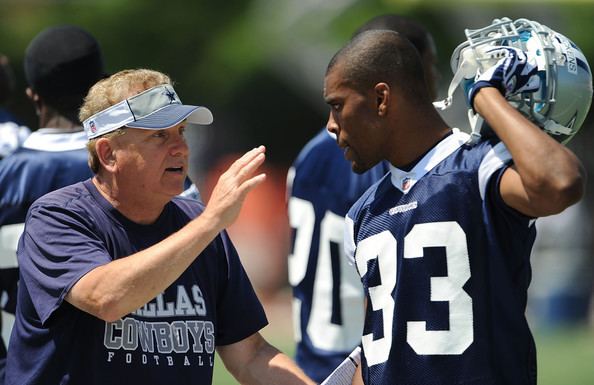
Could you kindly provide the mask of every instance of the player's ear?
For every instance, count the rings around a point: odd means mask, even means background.
[[[30,99],[33,104],[35,108],[37,116],[38,115],[40,115],[41,107],[41,99],[39,94],[34,91],[31,87],[27,87],[25,91],[25,93],[29,99]]]
[[[386,83],[382,82],[377,84],[374,88],[377,106],[377,114],[381,117],[386,116],[388,110],[390,98],[390,86]]]
[[[35,93],[31,87],[27,87],[25,90],[25,93],[29,99],[30,98],[32,101],[36,101],[38,99],[38,95]]]
[[[116,159],[115,150],[113,144],[110,139],[106,138],[100,138],[95,142],[95,147],[98,159],[102,167],[109,171],[113,171],[116,164]]]

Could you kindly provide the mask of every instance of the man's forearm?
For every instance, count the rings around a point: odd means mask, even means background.
[[[289,357],[272,346],[266,343],[260,350],[251,363],[243,373],[242,383],[257,385],[272,384],[295,385],[311,385],[315,384]]]
[[[213,225],[208,219],[201,216],[195,219],[183,228],[164,240],[146,249],[127,257],[121,258],[94,269],[81,278],[72,288],[65,299],[78,308],[106,321],[114,321],[131,312],[136,310],[154,298],[172,284],[217,235],[220,230]]]

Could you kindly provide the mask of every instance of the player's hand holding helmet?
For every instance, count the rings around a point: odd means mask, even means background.
[[[491,25],[475,30],[465,29],[467,40],[459,45],[454,51],[451,58],[451,67],[454,74],[445,100],[434,103],[437,108],[446,109],[452,104],[452,96],[459,85],[464,91],[469,108],[468,115],[472,131],[473,141],[480,137],[481,131],[485,128],[479,115],[475,114],[472,105],[473,98],[481,87],[489,86],[498,88],[510,104],[526,117],[559,142],[566,143],[578,132],[585,119],[591,104],[592,96],[592,74],[587,60],[577,45],[563,35],[537,22],[525,19],[512,20],[508,18],[494,19]]]
[[[480,89],[486,87],[493,87],[498,89],[502,94],[506,98],[519,93],[539,90],[540,84],[540,79],[537,74],[537,66],[535,60],[528,58],[524,52],[516,48],[510,47],[500,46],[488,49],[485,53],[497,58],[501,58],[495,65],[482,72],[478,72],[473,82],[468,82],[466,94],[468,105],[474,109],[473,101],[475,96]]]

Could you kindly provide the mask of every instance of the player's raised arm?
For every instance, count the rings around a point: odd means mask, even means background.
[[[512,156],[514,166],[506,171],[501,180],[500,189],[503,199],[508,205],[529,216],[536,217],[554,214],[577,202],[583,195],[585,174],[581,163],[573,153],[546,133],[534,123],[509,104],[507,98],[539,91],[545,85],[539,76],[536,59],[518,48],[503,46],[490,48],[486,52],[495,57],[501,57],[495,64],[478,75],[468,91],[467,96],[473,109],[484,118],[488,125],[505,144]]]
[[[584,191],[585,171],[579,159],[566,147],[556,141],[523,116],[508,103],[496,88],[489,87],[480,90],[474,100],[475,109],[483,116],[511,153],[514,165],[503,174],[500,186],[501,196],[508,205],[531,217],[540,217],[558,213],[581,199]]]

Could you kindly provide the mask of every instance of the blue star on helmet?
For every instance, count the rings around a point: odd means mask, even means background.
[[[170,104],[177,103],[177,97],[176,93],[171,90],[167,90],[165,93],[165,94],[169,99]]]

